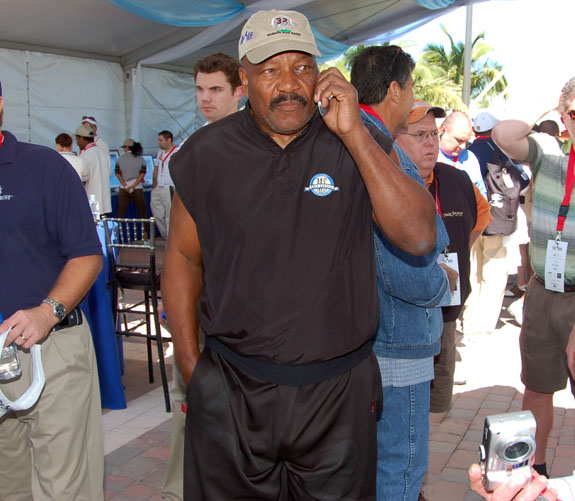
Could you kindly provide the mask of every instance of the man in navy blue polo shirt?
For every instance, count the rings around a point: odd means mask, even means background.
[[[20,142],[11,133],[0,130],[0,284],[0,308],[4,321],[0,326],[0,333],[10,329],[6,343],[16,343],[22,367],[21,378],[2,383],[2,393],[13,402],[31,385],[31,347],[40,345],[46,384],[37,402],[27,411],[8,411],[0,420],[0,498],[8,500],[32,499],[87,500],[103,499],[103,453],[100,399],[95,357],[89,328],[77,306],[96,278],[101,267],[101,247],[81,181],[71,165],[58,153],[48,148]],[[0,128],[2,124],[4,104],[0,86]]]

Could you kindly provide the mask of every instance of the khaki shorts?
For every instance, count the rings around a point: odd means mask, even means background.
[[[570,379],[572,393],[574,393],[574,383],[569,373],[565,351],[571,331],[575,322],[575,292],[559,293],[547,290],[533,276],[529,282],[525,298],[523,319],[520,337],[520,345],[522,364],[521,380],[529,390],[540,393],[553,393],[565,388],[567,380]]]

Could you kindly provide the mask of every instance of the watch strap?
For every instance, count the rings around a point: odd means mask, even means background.
[[[66,310],[65,306],[58,302],[50,298],[46,298],[41,302],[48,304],[52,307],[52,311],[55,316],[61,321],[65,318],[66,314]]]

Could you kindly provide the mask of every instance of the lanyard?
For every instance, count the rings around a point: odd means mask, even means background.
[[[443,155],[450,163],[452,167],[455,167],[457,163],[458,157],[458,155],[450,156],[444,153],[440,146],[440,150]]]
[[[85,148],[81,150],[80,154],[84,152],[93,147],[94,147],[98,146],[94,143],[89,143]]]
[[[575,181],[575,152],[572,144],[571,147],[567,171],[565,194],[564,198],[559,210],[557,226],[557,239],[560,240],[564,228],[565,222],[569,208],[570,201]]]
[[[359,107],[365,112],[370,115],[375,117],[376,118],[381,122],[384,123],[381,117],[368,105],[363,104],[359,104]]]
[[[438,183],[437,178],[436,176],[434,180],[435,190],[435,194],[434,194],[437,207],[439,215],[443,219],[439,198],[438,187]]]
[[[0,130],[0,147],[1,147],[4,141],[4,136],[2,132]]]
[[[165,156],[160,159],[161,163],[161,169],[163,175],[164,165],[165,163],[176,148],[176,146],[173,146],[173,147]]]

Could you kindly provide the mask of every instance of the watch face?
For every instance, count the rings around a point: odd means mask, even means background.
[[[56,316],[61,320],[65,317],[66,313],[65,307],[63,305],[59,304],[57,304],[54,309],[55,311]]]

